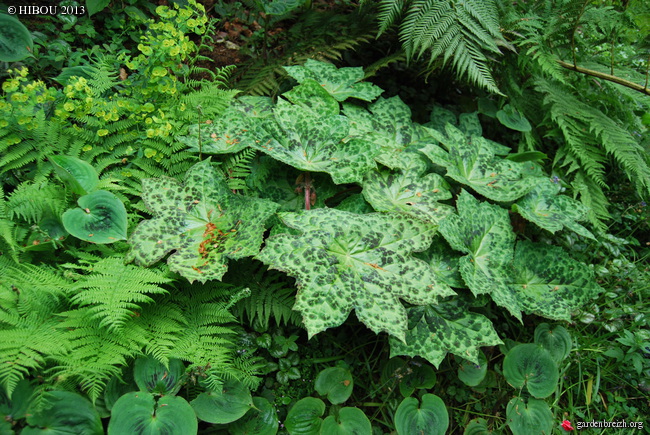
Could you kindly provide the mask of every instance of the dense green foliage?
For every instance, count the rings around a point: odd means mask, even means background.
[[[76,433],[370,434],[375,433],[560,433],[569,421],[636,420],[650,410],[650,331],[646,299],[650,294],[648,198],[650,191],[648,59],[639,54],[650,11],[639,1],[617,6],[605,2],[343,1],[336,5],[300,0],[215,2],[211,10],[223,14],[218,24],[196,0],[178,1],[154,8],[139,0],[130,0],[122,13],[109,1],[87,0],[88,16],[38,18],[65,21],[69,52],[58,59],[44,53],[58,44],[54,34],[35,32],[8,15],[0,14],[1,91],[0,114],[0,433],[72,430]],[[207,55],[222,49],[224,34],[243,45],[237,49],[250,57],[238,67],[210,65]],[[394,81],[394,73],[409,68],[435,81],[453,80],[448,89]],[[217,29],[221,26],[249,30],[246,42]],[[376,46],[357,56],[348,50],[372,39]]]

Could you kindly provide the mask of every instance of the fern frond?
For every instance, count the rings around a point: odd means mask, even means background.
[[[378,7],[377,20],[379,23],[379,27],[377,36],[379,36],[383,33],[397,21],[403,13],[403,9],[405,4],[404,0],[380,0]]]

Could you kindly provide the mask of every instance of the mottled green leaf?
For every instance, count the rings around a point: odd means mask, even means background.
[[[455,294],[448,286],[438,283],[432,270],[424,261],[412,257],[411,252],[425,250],[431,242],[436,227],[403,215],[375,213],[360,215],[333,209],[319,209],[301,213],[281,213],[284,224],[304,232],[299,236],[281,234],[268,238],[265,249],[256,257],[273,268],[283,271],[296,278],[299,290],[294,308],[303,314],[303,320],[310,337],[328,328],[342,324],[354,308],[360,321],[376,332],[385,331],[403,341],[407,327],[406,310],[399,301],[400,298],[412,304],[423,305],[436,302],[438,296],[449,296]]]
[[[288,66],[284,67],[288,74],[300,83],[310,79],[314,80],[338,101],[343,101],[351,97],[370,102],[379,96],[384,91],[371,83],[361,82],[364,78],[364,73],[362,68],[356,67],[337,68],[331,64],[310,59],[302,66]]]
[[[311,79],[307,79],[302,84],[281,95],[291,102],[304,108],[308,108],[318,116],[328,115],[327,116],[339,115],[340,111],[340,103],[335,99],[317,82]]]
[[[429,136],[425,128],[411,121],[411,109],[397,96],[386,99],[381,98],[369,106],[368,111],[357,105],[344,104],[344,113],[350,121],[350,136],[355,137],[360,137],[375,144],[378,148],[378,152],[374,157],[376,161],[390,168],[397,169],[411,170],[420,173],[426,168],[426,162],[416,149],[421,145],[420,141],[425,140]]]
[[[497,304],[507,309],[514,316],[521,320],[521,306],[513,290],[508,287],[506,280],[510,272],[509,268],[513,260],[515,236],[511,226],[507,211],[498,206],[484,202],[480,202],[464,190],[459,196],[457,201],[458,215],[450,215],[440,223],[440,232],[454,249],[469,254],[459,259],[459,266],[462,277],[474,295],[488,293]]]
[[[436,236],[430,248],[424,253],[417,256],[428,262],[434,271],[439,280],[445,283],[451,287],[460,288],[465,288],[467,287],[460,274],[459,269],[459,263],[460,257],[450,249],[447,243],[440,237]]]
[[[376,166],[372,158],[376,153],[372,143],[359,139],[344,141],[348,136],[349,126],[346,118],[338,115],[317,117],[309,110],[280,99],[274,112],[277,125],[265,125],[270,139],[254,146],[274,158],[304,171],[328,172],[336,184],[360,182],[365,173]]]
[[[513,210],[521,214],[524,218],[553,233],[560,230],[564,227],[574,231],[578,234],[591,239],[595,239],[592,233],[576,221],[586,220],[588,210],[582,203],[567,196],[558,194],[560,186],[555,184],[551,180],[547,179],[541,182],[529,193],[513,205]]]
[[[376,170],[367,173],[363,184],[363,194],[367,201],[378,211],[388,211],[401,212],[435,224],[441,219],[454,211],[453,207],[437,202],[451,198],[448,184],[442,177],[436,174],[428,174],[422,177],[410,172],[393,173],[386,170]]]
[[[482,136],[483,130],[479,120],[477,112],[473,112],[469,113],[463,113],[459,115],[458,120],[458,128],[465,133],[466,136],[469,137],[478,136],[476,137]]]
[[[490,346],[499,345],[501,341],[495,331],[490,320],[483,315],[470,312],[467,306],[449,302],[422,307],[412,307],[407,310],[408,316],[408,329],[405,343],[390,338],[391,356],[396,355],[420,356],[426,359],[437,368],[448,353],[453,353],[476,364],[480,364],[479,355],[479,347],[484,346]]]
[[[461,183],[468,186],[485,197],[497,201],[514,201],[527,193],[544,178],[527,173],[525,167],[531,163],[519,163],[496,156],[494,146],[484,138],[475,136],[468,138],[462,131],[447,123],[445,137],[436,136],[447,147],[449,154],[445,160],[441,160],[439,155],[429,155],[426,148],[421,150],[434,162],[446,167],[448,176]]]
[[[578,309],[602,291],[601,287],[597,285],[594,279],[592,270],[584,264],[570,258],[566,252],[561,248],[545,244],[536,244],[526,241],[522,241],[517,244],[514,260],[514,273],[509,281],[510,285],[517,296],[526,312],[540,315],[555,320],[570,320],[572,312]]]
[[[228,189],[223,179],[212,167],[210,161],[204,161],[192,167],[186,174],[184,184],[172,178],[143,179],[143,197],[145,204],[154,214],[154,218],[140,223],[129,240],[132,248],[126,257],[127,261],[136,260],[140,265],[150,266],[172,251],[176,251],[168,259],[169,268],[191,281],[198,280],[204,282],[210,279],[220,279],[226,271],[228,259],[236,259],[257,254],[261,244],[265,221],[275,212],[277,205],[269,201],[232,194]]]

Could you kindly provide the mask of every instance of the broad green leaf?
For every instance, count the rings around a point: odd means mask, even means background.
[[[209,391],[201,393],[196,399],[192,400],[191,405],[199,419],[210,423],[219,424],[230,423],[237,420],[246,414],[254,405],[249,389],[237,380],[228,380],[223,383],[222,388],[218,391]]]
[[[458,120],[458,128],[465,133],[466,136],[471,138],[475,136],[478,137],[482,136],[483,130],[479,120],[477,112],[473,112],[469,113],[463,113],[459,115]]]
[[[24,428],[20,434],[33,435],[41,434],[56,435],[74,434],[87,435],[100,435],[104,433],[100,417],[90,401],[75,393],[64,391],[52,391],[46,393],[44,399],[45,407],[32,414],[28,414],[26,420],[30,427]]]
[[[300,85],[295,87],[291,90],[281,95],[294,104],[310,110],[318,116],[334,116],[340,114],[340,103],[335,99],[317,82],[311,79],[307,79]]]
[[[377,170],[367,173],[363,185],[363,194],[366,199],[376,210],[381,212],[388,211],[401,212],[437,225],[442,218],[454,212],[453,207],[437,202],[451,198],[448,184],[442,177],[436,174],[428,174],[422,177],[410,172],[401,172],[396,174],[386,170]]]
[[[406,342],[402,343],[394,339],[390,338],[391,357],[397,355],[419,356],[426,359],[437,368],[448,353],[452,353],[480,365],[479,354],[479,347],[484,346],[490,346],[499,345],[501,341],[494,329],[491,321],[483,315],[470,312],[467,306],[447,302],[437,305],[432,305],[424,307],[412,307],[408,309],[409,329],[406,335]]]
[[[289,103],[280,98],[274,112],[277,125],[269,124],[265,126],[270,139],[252,146],[287,164],[304,171],[328,172],[336,184],[360,182],[364,174],[376,166],[372,157],[376,154],[374,144],[360,139],[343,140],[348,136],[349,126],[346,118],[338,115],[316,117],[312,111]]]
[[[186,174],[184,185],[174,178],[143,179],[143,197],[145,204],[154,214],[154,218],[140,223],[129,240],[132,248],[126,257],[127,262],[135,260],[141,265],[150,266],[172,251],[176,251],[167,260],[172,271],[179,273],[191,282],[197,280],[203,283],[210,279],[220,279],[226,271],[228,259],[237,259],[257,254],[262,241],[265,221],[275,212],[277,205],[269,201],[232,194],[228,189],[223,179],[212,167],[210,161],[204,161],[192,167]]]
[[[485,97],[478,98],[478,109],[479,113],[483,114],[492,118],[496,117],[496,114],[499,109],[495,102]]]
[[[351,396],[354,384],[350,370],[342,367],[330,367],[319,372],[315,380],[314,385],[315,390],[322,396],[326,395],[329,401],[333,404],[342,404]]]
[[[25,417],[34,396],[34,388],[32,387],[27,379],[21,379],[16,385],[10,397],[6,394],[5,388],[0,389],[0,420],[17,420]]]
[[[551,434],[553,427],[553,415],[548,405],[545,401],[531,398],[526,401],[519,397],[515,397],[509,401],[506,411],[507,423],[514,435],[538,435]]]
[[[538,344],[520,344],[509,351],[503,362],[503,374],[509,384],[515,388],[520,389],[525,386],[530,394],[537,398],[545,398],[551,395],[555,391],[559,378],[558,367],[548,351]]]
[[[457,203],[458,215],[450,215],[440,223],[440,232],[454,249],[468,254],[460,259],[459,264],[461,275],[472,292],[476,296],[487,292],[497,304],[507,309],[514,316],[521,320],[521,305],[513,290],[509,288],[506,281],[510,273],[509,269],[513,260],[515,235],[512,229],[507,211],[498,206],[479,201],[465,190],[458,196]]]
[[[552,327],[547,323],[541,323],[536,328],[534,334],[534,342],[545,348],[551,355],[556,363],[558,364],[566,358],[570,353],[573,345],[571,336],[566,328],[560,325],[556,325]]]
[[[370,435],[373,433],[370,421],[363,411],[357,408],[351,407],[345,407],[340,409],[337,416],[331,415],[325,418],[322,424],[320,433],[323,435]]]
[[[534,189],[512,206],[513,210],[516,211],[529,221],[533,222],[542,228],[554,233],[565,227],[573,231],[582,236],[595,240],[593,234],[588,230],[576,222],[586,219],[588,210],[582,203],[567,196],[558,194],[560,185],[554,184],[551,180],[547,179],[538,184]]]
[[[526,241],[522,241],[517,244],[514,260],[514,273],[509,282],[526,312],[540,315],[552,319],[570,321],[572,312],[578,309],[602,291],[601,287],[596,284],[592,270],[584,264],[571,259],[563,249],[545,244],[536,244]]]
[[[279,425],[277,412],[275,408],[267,399],[260,397],[253,397],[254,407],[247,411],[245,415],[228,426],[229,433],[233,435],[276,435]]]
[[[412,397],[406,398],[400,403],[394,417],[396,430],[399,435],[423,434],[432,435],[444,435],[449,425],[449,416],[446,408],[442,400],[438,396],[431,394],[425,394],[422,398],[421,405],[417,399]]]
[[[75,193],[81,195],[87,194],[94,190],[99,182],[98,174],[94,168],[87,162],[72,156],[50,156],[49,159],[52,164],[57,174],[71,189]]]
[[[532,128],[529,122],[525,116],[519,111],[509,104],[507,104],[495,114],[500,123],[509,128],[517,131],[524,132],[530,132]]]
[[[325,411],[325,403],[319,399],[310,397],[306,397],[295,403],[288,413],[284,423],[286,428],[290,435],[319,435],[323,421],[321,417]]]
[[[374,156],[376,161],[392,169],[401,169],[414,171],[420,173],[426,168],[426,163],[422,156],[416,149],[421,145],[420,141],[425,140],[429,137],[426,129],[411,121],[411,110],[399,97],[395,96],[387,99],[381,98],[369,106],[368,111],[359,106],[344,103],[344,113],[350,121],[350,136],[359,137],[373,143],[378,147],[378,152]]]
[[[458,124],[458,120],[456,115],[451,111],[443,107],[436,104],[432,108],[430,115],[430,121],[425,125],[430,128],[436,130],[440,131],[444,131],[447,124],[456,125]]]
[[[517,162],[523,162],[543,160],[548,159],[548,157],[546,154],[539,151],[526,151],[522,152],[509,154],[504,158]]]
[[[74,77],[82,77],[86,79],[91,79],[94,75],[99,73],[98,69],[92,66],[88,65],[79,65],[81,66],[65,67],[61,69],[61,73],[57,76],[53,78],[53,80],[64,86],[68,85],[71,78]]]
[[[86,5],[88,9],[88,13],[90,17],[91,16],[101,11],[109,5],[110,1],[111,0],[86,0]]]
[[[67,210],[62,217],[62,221],[65,228],[70,234],[82,240],[100,244],[112,243],[127,238],[127,215],[123,202],[111,192],[100,190],[83,196],[78,199],[79,208]]]
[[[480,384],[486,376],[488,363],[484,353],[479,351],[478,358],[479,362],[475,363],[467,360],[463,360],[458,369],[458,377],[464,384],[469,386],[474,387]]]
[[[338,101],[343,101],[351,97],[370,102],[379,96],[384,91],[371,83],[361,82],[364,78],[364,73],[362,68],[356,67],[337,68],[332,64],[309,59],[303,66],[288,66],[284,67],[288,74],[300,83],[303,83],[308,80],[314,80]]]
[[[175,395],[180,389],[184,380],[185,367],[182,361],[174,358],[170,359],[167,367],[151,356],[147,356],[136,359],[134,366],[134,379],[140,390],[161,395]]]
[[[429,364],[416,363],[416,361],[411,361],[410,366],[402,376],[399,385],[399,390],[403,397],[408,397],[412,395],[416,389],[431,389],[435,384],[437,379],[433,369]]]
[[[446,137],[436,137],[448,147],[449,154],[448,158],[442,161],[434,155],[429,155],[426,149],[422,150],[431,160],[446,167],[448,176],[474,190],[487,198],[497,201],[513,201],[523,196],[536,186],[544,178],[526,173],[526,163],[519,163],[496,156],[494,147],[484,138],[475,136],[468,138],[462,131],[447,123],[446,130]]]
[[[460,274],[459,269],[459,262],[460,258],[448,245],[442,237],[436,236],[429,250],[419,255],[418,256],[426,261],[432,268],[438,279],[451,287],[460,288],[465,288],[467,287]]]
[[[436,282],[435,274],[424,261],[411,257],[411,252],[425,250],[431,242],[435,227],[404,215],[375,213],[360,215],[333,209],[318,209],[302,213],[281,213],[281,218],[287,226],[303,231],[302,235],[279,234],[268,239],[265,247],[256,258],[275,269],[281,270],[296,278],[299,289],[294,308],[303,314],[303,320],[310,337],[328,328],[342,324],[354,308],[360,321],[377,333],[384,331],[403,341],[407,326],[406,311],[400,302],[400,298],[411,304],[424,305],[436,302],[437,298],[455,294],[448,286]]]
[[[127,434],[138,435],[161,434],[196,434],[198,429],[198,421],[193,409],[183,397],[169,396],[157,397],[150,393],[141,391],[124,394],[113,406],[108,428],[108,435],[122,435]]]
[[[488,435],[492,433],[488,428],[488,421],[482,418],[478,418],[470,421],[464,430],[463,435]]]
[[[245,148],[269,139],[265,131],[261,129],[265,121],[273,115],[273,102],[267,97],[253,97],[249,96],[240,98],[231,104],[224,115],[212,121],[190,126],[188,135],[177,137],[179,141],[185,144],[194,152],[201,152],[205,154],[222,154],[238,152]]]
[[[0,14],[0,61],[5,62],[18,62],[32,55],[33,49],[33,40],[30,31],[16,18],[12,16],[4,14]]]

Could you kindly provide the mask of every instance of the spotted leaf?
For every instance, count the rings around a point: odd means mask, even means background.
[[[127,261],[134,261],[145,266],[150,266],[171,252],[175,251],[168,259],[169,268],[192,281],[205,282],[210,279],[220,279],[226,271],[228,259],[235,259],[255,255],[259,250],[264,230],[264,222],[275,212],[277,205],[271,201],[250,198],[232,194],[223,180],[212,167],[208,160],[195,165],[186,173],[184,185],[174,178],[143,179],[143,198],[147,207],[153,212],[154,218],[140,223],[129,240],[132,248],[127,255]]]
[[[288,66],[284,67],[288,74],[300,83],[302,83],[310,79],[315,81],[321,86],[333,97],[338,101],[343,101],[351,97],[370,102],[379,96],[384,91],[371,83],[361,82],[364,78],[364,72],[362,68],[356,67],[337,68],[332,64],[309,59],[303,66]]]
[[[446,302],[438,305],[420,306],[412,307],[407,310],[409,324],[404,343],[392,338],[390,340],[391,357],[397,355],[420,356],[426,359],[437,368],[449,352],[479,365],[479,347],[484,346],[494,346],[502,343],[494,329],[491,321],[483,315],[470,312],[467,306],[453,302]]]
[[[437,202],[451,198],[448,184],[442,177],[436,174],[428,174],[422,177],[410,172],[394,173],[384,170],[377,170],[367,173],[363,185],[363,194],[367,201],[378,211],[388,211],[401,212],[435,224],[443,217],[450,214],[454,211],[453,207]]]
[[[294,309],[301,312],[310,337],[329,328],[342,324],[353,309],[361,322],[377,333],[384,331],[403,341],[407,330],[406,310],[398,299],[417,305],[436,303],[437,298],[455,294],[448,286],[437,282],[434,272],[424,261],[411,257],[411,252],[425,250],[430,243],[435,230],[434,226],[403,215],[374,213],[362,215],[331,209],[317,209],[302,213],[281,213],[281,218],[286,225],[302,231],[302,235],[279,234],[268,239],[265,247],[256,258],[276,269],[281,270],[296,278],[299,288]]]
[[[291,104],[285,100],[280,99],[274,111],[276,123],[265,125],[267,135],[261,143],[252,145],[274,158],[303,171],[328,172],[336,184],[361,182],[363,175],[376,166],[372,158],[375,153],[375,147],[372,143],[359,139],[344,141],[348,136],[349,126],[346,118],[338,115],[315,116],[311,109]]]
[[[447,134],[443,137],[437,136],[448,149],[449,155],[446,160],[438,160],[440,164],[446,167],[448,176],[490,199],[497,201],[514,201],[526,194],[545,178],[535,172],[536,164],[529,162],[516,162],[496,156],[494,145],[484,138],[476,136],[469,138],[461,131],[448,123],[445,128]],[[437,157],[428,155],[435,162]],[[426,154],[426,149],[421,150]]]
[[[524,218],[553,233],[565,227],[587,238],[594,239],[593,234],[588,230],[577,222],[585,219],[588,211],[586,207],[579,202],[567,196],[558,194],[559,186],[548,179],[540,183],[529,193],[513,205],[513,209],[523,216]]]

